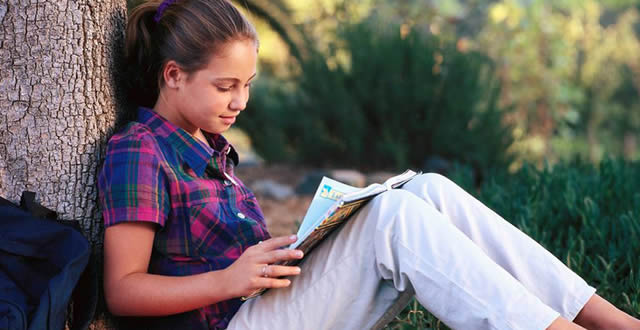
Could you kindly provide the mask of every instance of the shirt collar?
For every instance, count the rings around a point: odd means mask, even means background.
[[[214,134],[202,131],[208,141],[209,145],[195,138],[184,130],[171,123],[151,109],[143,107],[138,107],[138,122],[145,125],[150,128],[153,134],[163,139],[168,143],[179,153],[190,168],[200,177],[204,174],[207,165],[211,159],[217,160],[223,165],[220,170],[225,171],[226,158],[230,158],[236,166],[239,161],[237,152],[234,149],[222,135],[218,134]]]

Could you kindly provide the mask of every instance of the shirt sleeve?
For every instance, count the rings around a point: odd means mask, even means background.
[[[98,178],[99,201],[102,211],[105,227],[124,222],[132,222],[139,221],[155,223],[164,227],[170,208],[169,193],[167,189],[167,181],[155,140],[150,134],[139,133],[120,136],[114,136],[109,142],[104,163]]]

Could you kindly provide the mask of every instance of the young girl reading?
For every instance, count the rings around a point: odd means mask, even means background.
[[[227,0],[169,0],[145,2],[132,12],[127,25],[126,48],[131,97],[139,106],[136,119],[109,140],[105,163],[99,176],[100,202],[105,223],[104,252],[104,289],[109,310],[137,329],[359,329],[383,327],[415,294],[420,303],[450,327],[461,329],[619,329],[640,329],[640,322],[600,298],[592,288],[546,250],[446,178],[433,174],[421,175],[395,191],[386,192],[373,199],[345,225],[318,246],[299,267],[272,265],[278,261],[302,258],[301,251],[280,248],[297,240],[295,236],[270,238],[260,209],[253,195],[233,173],[239,157],[222,135],[246,107],[251,83],[255,79],[258,39],[252,25]],[[263,295],[243,303],[240,298],[259,288],[272,288]]]

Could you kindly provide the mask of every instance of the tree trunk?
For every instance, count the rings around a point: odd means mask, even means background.
[[[9,200],[18,201],[23,190],[36,191],[38,201],[45,206],[57,211],[62,219],[79,220],[97,255],[101,256],[102,238],[101,216],[97,207],[96,175],[102,160],[107,138],[115,125],[117,109],[122,108],[116,87],[118,65],[122,48],[126,10],[126,0],[3,0],[0,4],[0,194]]]
[[[115,71],[123,40],[126,0],[93,1],[87,0],[10,0],[0,4],[0,121],[0,194],[11,200],[17,200],[23,190],[35,191],[42,204],[59,212],[63,218],[80,220],[86,233],[94,244],[100,241],[100,217],[96,204],[96,173],[104,151],[105,141],[115,122],[116,106]]]

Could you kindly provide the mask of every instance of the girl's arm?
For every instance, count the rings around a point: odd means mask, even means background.
[[[274,238],[247,249],[238,260],[226,269],[188,276],[161,276],[147,273],[156,228],[154,223],[131,222],[118,224],[106,228],[104,243],[104,285],[106,302],[110,311],[116,315],[159,316],[185,312],[218,302],[250,294],[255,289],[263,287],[275,288],[286,287],[291,283],[288,279],[278,279],[274,277],[297,275],[301,270],[297,267],[268,266],[270,278],[261,277],[264,265],[283,260],[302,258],[301,252],[296,250],[282,250],[277,248],[294,242],[296,237],[282,237]]]

